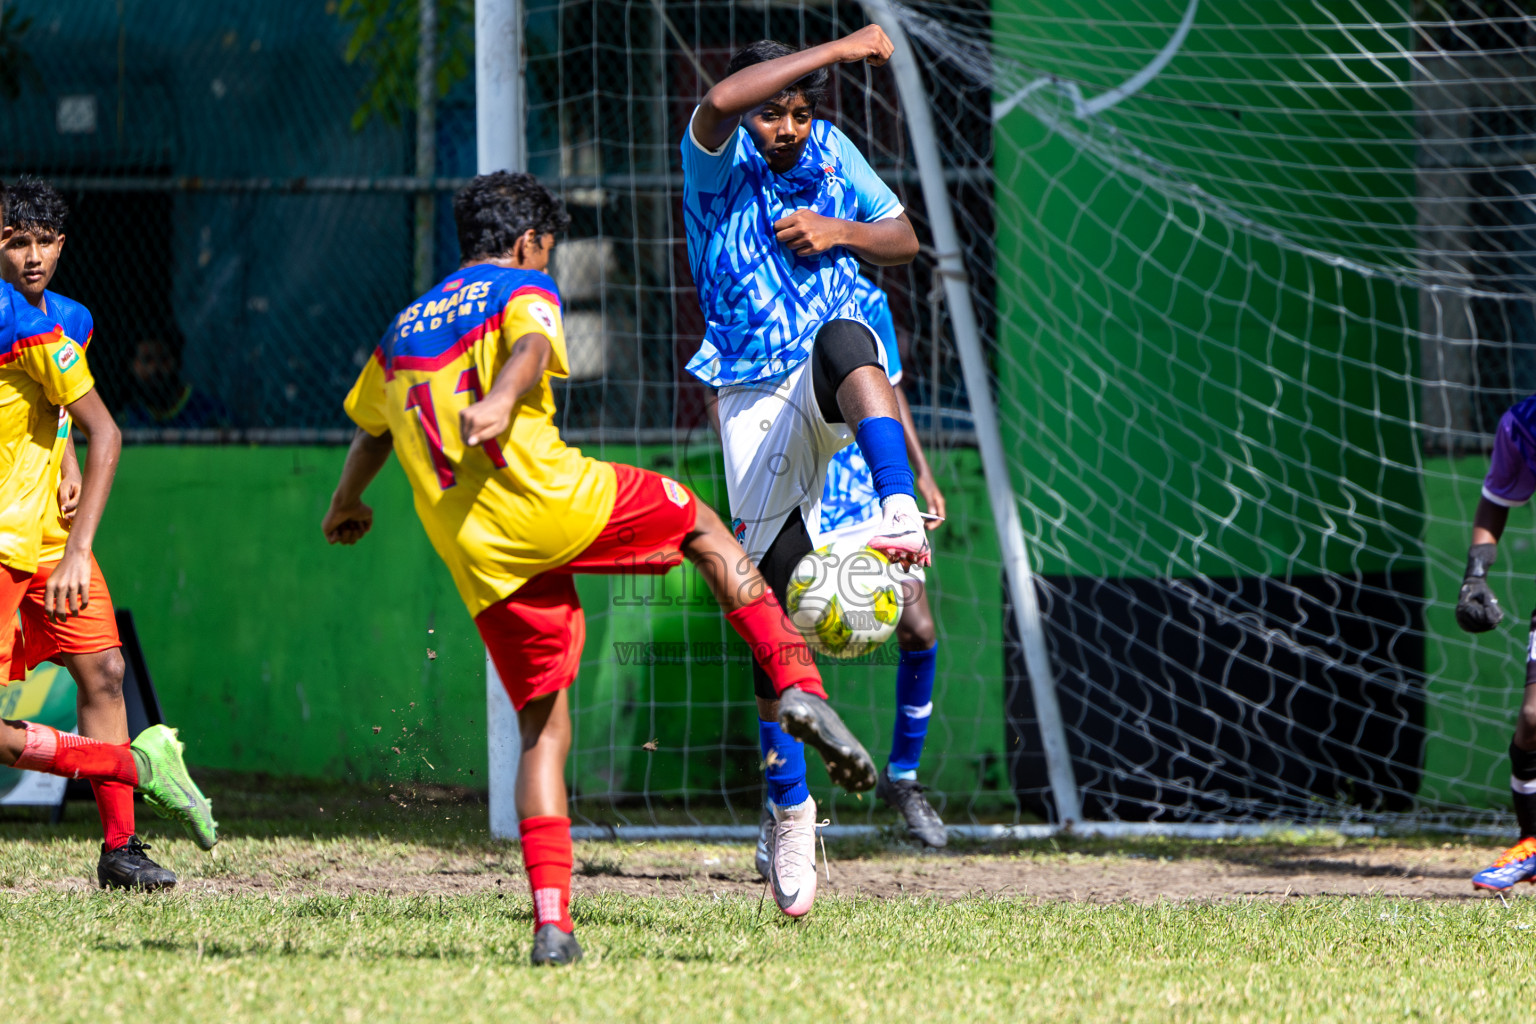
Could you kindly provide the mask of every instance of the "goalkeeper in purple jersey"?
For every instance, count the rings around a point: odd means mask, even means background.
[[[899,201],[847,136],[814,115],[830,84],[829,66],[842,63],[884,64],[894,49],[882,30],[872,25],[839,40],[804,50],[767,40],[749,45],[731,59],[728,76],[712,87],[695,110],[681,145],[684,214],[690,266],[706,323],[705,337],[687,369],[716,391],[733,531],[780,601],[799,558],[812,550],[828,459],[854,442],[868,465],[882,506],[881,525],[868,544],[902,565],[928,565],[931,558],[895,396],[885,372],[882,349],[853,296],[861,259],[876,266],[908,263],[917,255],[918,241]],[[813,893],[815,805],[806,785],[803,748],[778,727],[776,702],[764,673],[754,670],[762,748],[776,821],[770,880],[778,904],[787,913],[808,903],[801,893]]]
[[[1536,492],[1536,394],[1517,403],[1502,416],[1496,432],[1491,464],[1474,517],[1467,567],[1455,611],[1458,626],[1471,633],[1494,630],[1504,615],[1487,582],[1487,569],[1493,564],[1510,508],[1526,504]],[[1510,748],[1512,800],[1519,830],[1519,841],[1472,879],[1474,887],[1497,891],[1507,889],[1521,881],[1536,882],[1536,613],[1532,614],[1527,655],[1525,689]]]

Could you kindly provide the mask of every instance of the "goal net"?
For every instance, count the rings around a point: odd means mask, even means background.
[[[1509,614],[1500,630],[1472,639],[1451,617],[1493,428],[1503,410],[1536,387],[1536,8],[1516,0],[1357,0],[1296,4],[1186,0],[999,0],[892,5],[919,63],[936,138],[912,138],[889,71],[843,66],[827,111],[901,195],[926,247],[916,263],[875,275],[891,299],[919,433],[950,503],[930,583],[942,650],[923,775],[951,823],[1054,820],[1039,720],[1011,607],[971,415],[972,402],[994,403],[1032,567],[1055,697],[1085,818],[1122,821],[1363,822],[1497,829],[1508,805],[1506,748],[1524,680],[1525,610],[1536,598],[1527,515],[1514,514],[1492,581]],[[530,169],[562,184],[577,225],[557,259],[576,367],[562,414],[591,452],[665,468],[723,508],[718,454],[699,389],[681,369],[703,329],[684,254],[677,147],[690,111],[737,46],[764,36],[810,45],[867,23],[864,5],[830,0],[600,4],[528,3]],[[759,794],[748,665],[695,580],[685,574],[661,583],[583,581],[592,626],[576,704],[575,813],[591,822],[752,822]],[[923,144],[938,148],[985,356],[990,395],[967,394],[914,153]],[[889,742],[895,673],[889,657],[827,669],[829,690],[879,760]],[[828,804],[842,823],[885,821],[868,801],[839,796]]]

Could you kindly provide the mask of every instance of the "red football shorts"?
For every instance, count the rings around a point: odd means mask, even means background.
[[[569,687],[576,676],[585,635],[585,619],[571,574],[661,574],[682,563],[681,541],[694,527],[697,513],[693,494],[675,481],[655,473],[623,464],[614,464],[617,488],[614,509],[604,530],[568,564],[530,579],[509,598],[481,612],[474,620],[513,706],[519,710],[535,698]]]
[[[92,555],[88,603],[81,613],[58,622],[50,621],[45,613],[46,585],[57,563],[42,565],[28,579],[20,603],[20,630],[13,642],[7,680],[24,679],[26,671],[45,661],[56,660],[67,654],[91,654],[121,647],[110,591],[96,561]],[[6,606],[0,602],[0,612]]]

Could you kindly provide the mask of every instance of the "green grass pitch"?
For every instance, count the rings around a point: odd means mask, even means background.
[[[271,1021],[838,1021],[999,1020],[1212,1021],[1512,1020],[1530,1005],[1525,973],[1536,936],[1536,898],[1473,898],[1463,869],[1487,857],[1484,844],[1360,841],[1313,835],[1260,843],[1066,842],[961,848],[935,857],[885,839],[833,848],[833,879],[808,921],[789,922],[761,899],[744,845],[578,843],[575,918],[589,959],[571,970],[527,968],[531,915],[515,846],[488,840],[482,806],[331,789],[264,793],[221,802],[229,837],[211,857],[160,831],[154,848],[183,878],[176,893],[147,895],[96,892],[86,883],[96,844],[87,806],[59,829],[11,816],[0,852],[0,982],[10,1021]]]

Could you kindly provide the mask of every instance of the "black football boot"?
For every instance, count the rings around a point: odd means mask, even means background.
[[[103,844],[97,870],[99,882],[102,888],[126,888],[156,890],[175,887],[177,880],[176,875],[153,861],[146,853],[150,848],[134,834],[124,846],[109,852]]]
[[[779,724],[790,735],[816,750],[824,761],[831,781],[849,792],[857,792],[874,788],[877,782],[877,771],[867,751],[826,700],[795,688],[784,690],[779,699]]]
[[[537,929],[531,955],[532,966],[562,966],[576,963],[583,957],[583,951],[573,933],[564,932],[555,924],[549,923]]]
[[[886,771],[881,771],[876,788],[876,795],[880,800],[900,813],[908,826],[909,833],[930,848],[943,848],[947,841],[947,832],[943,822],[924,794],[927,787],[915,780],[891,779]]]

